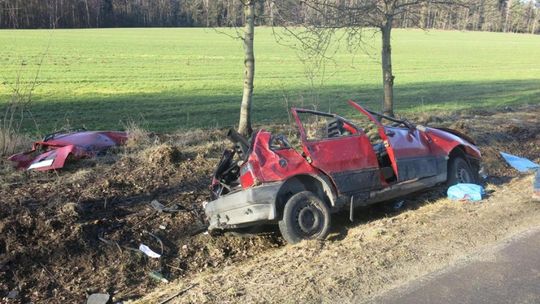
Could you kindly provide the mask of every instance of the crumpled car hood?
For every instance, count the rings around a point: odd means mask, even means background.
[[[90,158],[98,156],[105,153],[109,148],[124,144],[127,139],[127,133],[118,131],[78,131],[74,132],[59,132],[45,137],[42,141],[38,141],[33,144],[32,150],[12,155],[8,159],[14,162],[16,167],[23,170],[35,170],[42,171],[62,168],[65,164],[68,157],[73,159]]]

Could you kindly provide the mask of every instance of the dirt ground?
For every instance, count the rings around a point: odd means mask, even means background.
[[[93,292],[109,292],[115,301],[138,300],[152,303],[171,295],[192,284],[200,284],[173,300],[179,303],[188,302],[334,302],[338,298],[347,302],[364,300],[403,281],[441,267],[477,247],[537,224],[540,217],[540,204],[531,202],[531,176],[521,176],[504,164],[497,152],[502,151],[540,161],[540,106],[528,106],[523,108],[418,116],[411,119],[427,125],[452,127],[474,137],[483,152],[489,197],[479,204],[446,201],[442,188],[406,197],[406,209],[389,215],[376,206],[359,210],[355,222],[349,223],[346,215],[337,215],[333,220],[335,228],[329,239],[323,242],[306,242],[293,246],[284,246],[283,240],[274,232],[243,238],[230,235],[215,237],[206,234],[202,203],[209,198],[208,184],[224,144],[223,130],[195,131],[180,134],[143,136],[133,139],[129,145],[101,159],[82,161],[61,172],[16,172],[5,162],[1,164],[0,187],[0,298],[13,303],[81,303]],[[161,259],[150,259],[136,250],[141,243],[162,254]],[[149,204],[153,200],[180,210],[174,213],[159,212]],[[166,284],[152,277],[151,272],[160,274],[172,283]],[[19,291],[17,299],[7,300],[7,293]]]

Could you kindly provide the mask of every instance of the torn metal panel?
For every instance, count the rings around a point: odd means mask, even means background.
[[[64,132],[57,132],[46,136],[43,140],[35,142],[31,150],[13,155],[7,159],[13,161],[18,169],[43,171],[63,168],[68,159],[78,159],[95,157],[103,154],[112,147],[124,144],[127,139],[127,133],[118,131],[66,131]]]

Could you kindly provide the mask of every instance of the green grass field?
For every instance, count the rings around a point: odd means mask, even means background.
[[[74,127],[84,126],[89,129],[121,129],[128,120],[136,121],[154,132],[197,127],[224,127],[236,124],[242,88],[243,54],[241,43],[211,29],[98,29],[94,30],[0,30],[0,106],[4,107],[18,74],[24,82],[31,80],[48,45],[31,108],[32,118],[25,121],[25,130],[44,132],[68,125]],[[540,103],[540,36],[498,33],[395,30],[393,34],[394,70],[396,77],[395,93],[397,112],[448,110],[523,104]],[[254,120],[256,124],[287,121],[286,104],[334,111],[346,115],[348,108],[345,103],[349,97],[378,110],[382,94],[379,49],[379,39],[371,39],[367,52],[349,53],[343,47],[327,65],[324,81],[319,75],[312,86],[305,72],[306,68],[293,49],[277,44],[270,28],[256,28],[256,75],[254,97]]]

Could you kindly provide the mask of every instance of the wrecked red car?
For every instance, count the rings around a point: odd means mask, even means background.
[[[292,112],[300,135],[300,145],[296,150],[283,135],[274,135],[264,130],[253,133],[250,141],[231,130],[228,135],[235,144],[234,148],[225,150],[213,177],[212,186],[214,200],[205,205],[205,212],[209,222],[209,231],[242,228],[269,223],[277,223],[284,238],[292,244],[305,239],[324,239],[329,232],[332,213],[349,208],[352,219],[354,208],[388,200],[440,184],[473,183],[477,181],[481,155],[472,139],[454,130],[427,127],[367,110],[351,100],[350,105],[357,110],[361,120],[368,123],[360,123],[329,113],[293,108]]]
[[[47,135],[40,141],[34,142],[32,150],[10,156],[8,159],[14,162],[16,167],[21,169],[42,171],[63,168],[69,158],[73,160],[94,157],[105,154],[109,148],[123,144],[127,139],[127,133],[118,131],[95,131],[78,130],[74,131],[61,131]]]

